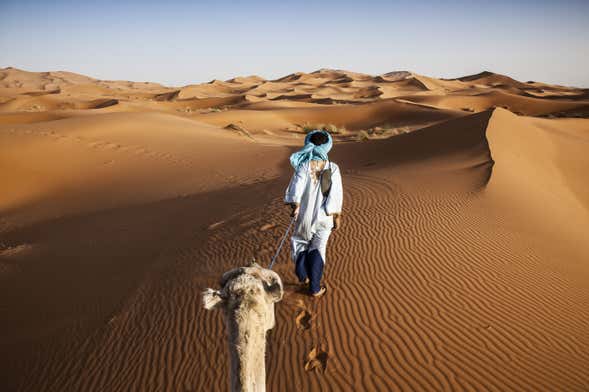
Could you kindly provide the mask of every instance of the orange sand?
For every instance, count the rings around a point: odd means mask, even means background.
[[[378,76],[331,70],[292,74],[272,82],[253,76],[176,88],[149,83],[98,80],[66,72],[34,73],[8,68],[0,70],[0,285],[1,390],[30,391],[227,390],[228,362],[222,315],[203,310],[199,292],[214,285],[223,272],[252,259],[267,264],[289,220],[281,199],[291,171],[287,158],[309,127],[330,123],[337,143],[329,156],[342,167],[345,193],[343,227],[332,236],[326,273],[327,295],[319,301],[307,297],[299,289],[285,250],[275,269],[285,281],[285,299],[277,305],[277,324],[267,338],[268,391],[335,390],[585,390],[589,384],[589,186],[587,181],[589,130],[587,90],[518,81],[488,72],[447,81],[401,71]]]

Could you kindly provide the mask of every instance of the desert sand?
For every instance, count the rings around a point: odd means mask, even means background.
[[[290,219],[281,199],[292,172],[287,156],[300,145],[307,130],[325,126],[337,140],[330,156],[342,169],[345,195],[342,228],[332,235],[326,272],[327,295],[318,301],[302,293],[285,248],[275,266],[285,285],[284,300],[276,305],[276,327],[267,334],[267,383],[269,391],[347,390],[426,391],[583,391],[589,387],[589,141],[589,90],[514,79],[489,72],[452,79],[438,79],[403,71],[376,76],[337,70],[295,73],[273,81],[251,76],[179,87],[137,82],[99,80],[67,72],[30,72],[6,67],[0,70],[0,384],[2,391],[220,391],[228,389],[228,356],[222,315],[203,310],[200,293],[207,287],[215,287],[222,273],[252,260],[267,266]]]

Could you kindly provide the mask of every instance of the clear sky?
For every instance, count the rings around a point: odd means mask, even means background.
[[[0,0],[0,66],[11,66],[32,71],[67,70],[102,79],[116,79],[159,82],[168,85],[180,85],[253,74],[272,79],[297,71],[309,72],[321,68],[333,68],[375,74],[398,70],[407,70],[435,77],[457,77],[486,70],[506,74],[522,81],[533,80],[589,88],[589,0],[537,1],[522,0],[404,1],[293,1],[289,0],[213,1],[138,1]]]

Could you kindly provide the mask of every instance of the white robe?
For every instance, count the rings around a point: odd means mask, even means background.
[[[293,175],[285,194],[284,203],[297,203],[301,205],[291,240],[291,255],[294,262],[302,251],[317,249],[320,253],[325,264],[326,261],[326,252],[327,242],[333,227],[333,214],[341,213],[343,197],[341,174],[338,165],[332,162],[327,162],[324,169],[331,168],[332,172],[331,178],[332,184],[328,196],[324,197],[320,189],[320,181],[315,180],[311,172],[310,163],[306,162],[299,167]]]

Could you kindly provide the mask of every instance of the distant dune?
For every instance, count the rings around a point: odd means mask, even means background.
[[[325,127],[337,140],[329,157],[342,167],[345,197],[342,229],[333,233],[326,272],[327,296],[316,301],[301,293],[285,250],[275,268],[285,283],[285,298],[276,306],[276,327],[267,335],[268,391],[350,390],[433,391],[461,390],[520,391],[583,391],[589,384],[589,181],[589,118],[589,90],[514,79],[489,72],[452,79],[437,79],[401,70],[376,76],[339,70],[294,73],[272,81],[255,76],[171,88],[154,83],[103,81],[67,72],[29,72],[6,67],[0,70],[0,327],[0,383],[2,391],[222,391],[228,388],[228,359],[221,315],[204,311],[199,292],[215,285],[224,271],[255,259],[267,266],[289,219],[281,198],[292,171],[287,159],[310,128]]]
[[[57,112],[62,118],[86,114],[88,110],[103,109],[97,100],[113,103],[108,111],[122,112],[155,110],[219,125],[225,115],[230,117],[226,125],[247,110],[259,111],[262,103],[278,102],[280,107],[289,102],[316,104],[312,121],[331,123],[340,128],[355,130],[376,126],[392,129],[403,124],[396,123],[387,116],[381,116],[380,121],[358,121],[348,118],[332,118],[330,107],[351,108],[370,111],[371,104],[378,102],[402,102],[416,104],[416,113],[426,106],[468,112],[479,112],[501,106],[518,114],[553,117],[587,117],[589,110],[588,90],[531,82],[523,83],[503,75],[488,72],[452,79],[438,79],[403,71],[374,76],[346,71],[322,69],[311,73],[294,73],[275,80],[266,80],[258,76],[236,77],[226,81],[214,80],[210,82],[180,87],[167,87],[154,83],[98,80],[69,72],[29,72],[12,68],[0,69],[0,123],[12,122],[13,113]],[[284,121],[275,127],[263,121],[256,123],[245,121],[244,125],[254,133],[267,129],[284,129]],[[301,126],[294,120],[285,119],[291,127]]]

